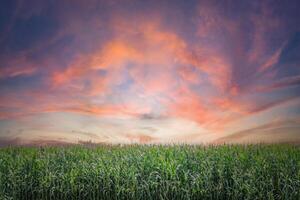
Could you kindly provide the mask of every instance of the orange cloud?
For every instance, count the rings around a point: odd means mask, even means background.
[[[59,85],[64,87],[84,84],[84,80],[89,80],[91,86],[92,94],[100,93],[99,88],[103,90],[108,89],[115,85],[121,84],[124,80],[124,76],[121,71],[126,68],[134,81],[144,89],[145,93],[152,93],[162,92],[170,89],[171,84],[164,84],[167,82],[177,82],[174,72],[174,66],[179,62],[181,62],[180,57],[181,52],[186,50],[184,41],[174,33],[162,30],[156,23],[148,22],[135,25],[128,22],[124,24],[113,25],[113,29],[126,30],[109,41],[98,50],[88,55],[79,56],[67,69],[62,72],[58,71],[53,73],[52,81],[52,85],[57,86]],[[97,78],[92,75],[101,70],[105,70],[105,76]],[[131,26],[131,31],[126,31]]]
[[[168,114],[172,116],[177,116],[176,117],[189,119],[197,122],[204,126],[209,124],[211,122],[216,119],[216,117],[212,109],[211,109],[207,107],[199,96],[187,88],[183,86],[173,93],[169,95],[170,100],[166,102]]]

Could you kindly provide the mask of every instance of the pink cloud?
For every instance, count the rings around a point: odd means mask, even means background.
[[[162,11],[146,11],[151,14],[146,19],[142,13],[131,14],[126,11],[122,12],[118,10],[108,15],[104,21],[99,14],[88,15],[95,6],[95,2],[88,2],[82,12],[90,18],[83,21],[64,1],[57,15],[62,18],[61,24],[65,26],[46,41],[37,44],[20,54],[22,58],[7,61],[8,67],[0,69],[0,78],[8,78],[33,75],[41,72],[41,85],[39,89],[20,88],[20,91],[11,91],[0,99],[0,118],[9,119],[49,112],[64,112],[95,116],[126,116],[143,120],[141,116],[154,115],[169,118],[180,118],[197,123],[203,129],[222,133],[226,132],[226,128],[242,119],[267,111],[294,100],[296,95],[282,94],[277,100],[272,96],[265,95],[266,91],[273,94],[289,87],[299,85],[299,76],[278,78],[276,67],[286,46],[286,40],[278,39],[278,44],[274,45],[269,37],[270,32],[283,29],[282,21],[275,17],[270,5],[264,3],[257,7],[251,4],[251,9],[257,8],[257,12],[244,12],[239,18],[231,16],[218,3],[211,1],[197,4],[195,13],[192,19],[186,19],[187,25],[176,26],[166,23]],[[40,51],[46,49],[68,35],[74,35],[74,41],[69,48],[65,47],[60,48],[58,53],[71,56],[61,59],[65,62],[55,61],[57,54],[46,56],[35,62],[29,59],[30,55]],[[136,134],[129,131],[126,139],[143,143],[151,142],[158,139],[142,132]],[[196,29],[196,33],[188,33],[180,28],[190,26]],[[73,6],[77,9],[86,4],[76,0]],[[118,6],[118,3],[103,2],[103,5]],[[199,137],[196,133],[186,137]],[[177,25],[177,21],[170,21]]]
[[[19,76],[29,76],[35,74],[38,70],[37,66],[34,64],[29,62],[25,57],[20,57],[22,58],[15,59],[7,64],[2,67],[4,68],[0,68],[0,79],[3,78],[11,78]]]

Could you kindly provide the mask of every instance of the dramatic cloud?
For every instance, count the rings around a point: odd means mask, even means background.
[[[279,129],[273,122],[279,117],[292,118],[299,118],[300,76],[299,60],[300,40],[298,2],[250,1],[159,1],[139,1],[135,0],[115,1],[90,0],[86,1],[29,1],[15,0],[1,3],[1,15],[0,33],[0,141],[4,144],[38,143],[54,143],[58,142],[83,143],[87,141],[98,143],[166,143],[170,142],[207,143],[217,141],[241,141],[235,135],[261,135],[263,141],[272,141],[264,138],[275,136]],[[275,142],[284,142],[299,138],[298,127],[285,126],[286,138],[282,135]],[[267,134],[265,129],[255,127],[273,126]],[[254,137],[250,136],[248,142],[258,142]]]

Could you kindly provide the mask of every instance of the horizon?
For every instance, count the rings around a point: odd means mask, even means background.
[[[90,141],[101,144],[169,144],[175,143],[200,144],[235,143],[240,144],[253,143],[291,143],[300,144],[300,16],[299,10],[300,2],[296,0],[285,1],[195,1],[165,0],[161,1],[117,0],[58,1],[34,0],[5,0],[0,3],[0,146],[14,145],[70,144]]]

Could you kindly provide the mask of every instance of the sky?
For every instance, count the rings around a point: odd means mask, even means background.
[[[185,0],[1,0],[0,5],[0,145],[75,143],[143,143],[180,143],[199,144],[277,142],[300,143],[300,2],[296,0],[283,1],[251,0],[240,1],[236,0]]]

